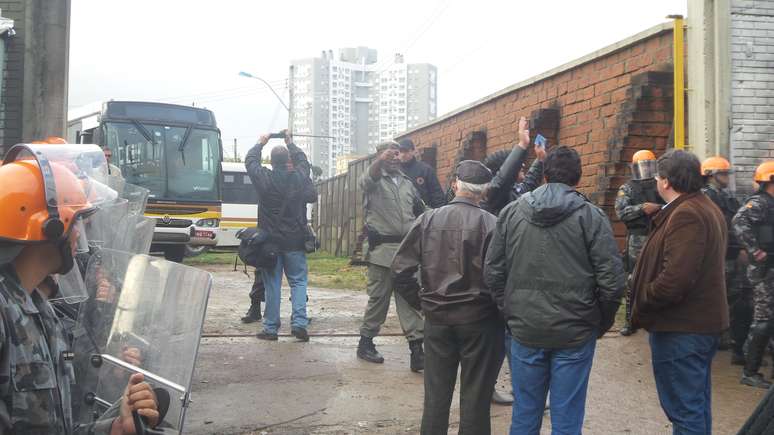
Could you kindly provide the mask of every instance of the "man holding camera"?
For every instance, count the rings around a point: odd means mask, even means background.
[[[361,336],[357,351],[358,358],[375,363],[384,363],[384,358],[376,349],[373,342],[386,318],[394,287],[390,269],[393,258],[401,242],[411,227],[416,217],[424,212],[426,208],[411,180],[400,171],[399,146],[396,142],[387,142],[378,147],[379,156],[360,180],[360,185],[364,193],[365,220],[368,238],[368,247],[366,257],[368,264],[368,278],[367,291],[369,298],[360,332]],[[424,369],[423,338],[423,320],[419,311],[409,305],[403,297],[396,293],[395,297],[397,310],[402,329],[408,340],[411,354],[411,371],[418,372]]]
[[[277,135],[264,135],[248,153],[245,159],[246,169],[258,194],[258,221],[261,229],[269,234],[269,241],[276,246],[276,265],[260,270],[262,282],[265,288],[266,309],[263,318],[263,331],[257,334],[258,339],[277,341],[280,324],[281,280],[284,273],[291,288],[292,314],[291,319],[292,335],[301,341],[308,341],[308,319],[306,310],[308,273],[305,248],[309,236],[306,217],[306,205],[317,201],[317,193],[310,178],[310,165],[304,152],[293,143],[291,135],[286,130]],[[284,138],[286,146],[276,146],[271,151],[271,170],[262,166],[262,150],[272,136]]]

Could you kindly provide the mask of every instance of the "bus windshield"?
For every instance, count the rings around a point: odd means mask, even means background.
[[[220,150],[217,131],[211,130],[142,122],[111,122],[105,122],[106,143],[114,155],[114,163],[118,164],[126,181],[150,190],[151,196],[157,199],[219,201],[218,182],[218,168],[220,164]]]

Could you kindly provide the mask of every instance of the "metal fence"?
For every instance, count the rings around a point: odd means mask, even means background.
[[[312,225],[321,244],[321,250],[337,256],[349,256],[355,263],[360,259],[364,224],[363,194],[358,184],[358,179],[365,173],[376,156],[371,155],[349,163],[347,172],[317,183],[318,199],[312,211]]]

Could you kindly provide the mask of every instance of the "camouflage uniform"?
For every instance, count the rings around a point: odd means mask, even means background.
[[[748,269],[748,277],[754,288],[753,298],[754,302],[754,310],[753,321],[757,323],[774,321],[774,257],[774,244],[760,239],[760,228],[774,226],[774,217],[771,213],[774,209],[774,198],[763,192],[759,192],[751,196],[739,210],[733,219],[733,228],[735,234],[747,251],[751,254],[759,249],[769,252],[769,260],[765,263],[758,263],[751,259]]]
[[[757,375],[769,340],[774,336],[774,232],[774,198],[763,191],[759,191],[748,199],[733,218],[732,224],[735,235],[750,255],[750,264],[748,268],[748,278],[754,287],[753,294],[753,319],[747,345],[748,349],[742,382]],[[756,262],[752,254],[758,250],[762,250],[768,253],[768,260],[762,263]]]
[[[743,266],[739,262],[739,254],[742,247],[737,237],[735,237],[731,222],[734,216],[740,207],[739,201],[727,191],[712,183],[708,183],[701,191],[718,206],[726,219],[729,231],[728,246],[726,254],[725,267],[727,295],[730,312],[730,337],[733,341],[733,351],[739,359],[743,359],[743,346],[748,334],[752,318],[752,287],[748,280]]]
[[[89,425],[74,427],[71,408],[71,386],[75,380],[72,363],[73,355],[70,349],[70,341],[51,306],[37,290],[29,294],[21,285],[17,276],[10,265],[0,266],[0,318],[0,409],[0,433],[36,434],[109,434],[113,419],[99,421]]]
[[[654,179],[646,180],[631,180],[620,187],[618,191],[615,203],[615,210],[617,217],[627,226],[626,252],[624,264],[629,277],[633,271],[637,259],[648,237],[648,229],[651,219],[645,214],[643,204],[648,202],[660,204],[665,203],[658,194]],[[631,293],[630,286],[627,286],[626,297],[626,322],[628,327],[631,316]]]

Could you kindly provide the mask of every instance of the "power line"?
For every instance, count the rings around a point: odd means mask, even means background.
[[[160,97],[157,98],[153,101],[181,101],[203,97],[220,95],[221,94],[226,94],[241,91],[245,91],[255,88],[252,86],[242,86],[240,87],[232,88],[199,92],[190,94],[172,96]],[[268,82],[275,86],[286,85],[287,79],[279,79]]]
[[[452,0],[449,0],[439,8],[436,10],[435,14],[430,17],[429,20],[426,20],[424,25],[419,27],[421,30],[414,39],[409,42],[401,51],[397,47],[392,54],[397,54],[395,53],[404,54],[418,42],[433,26],[452,4]],[[395,56],[392,61],[388,66],[377,73],[379,75],[388,70],[395,65]]]

